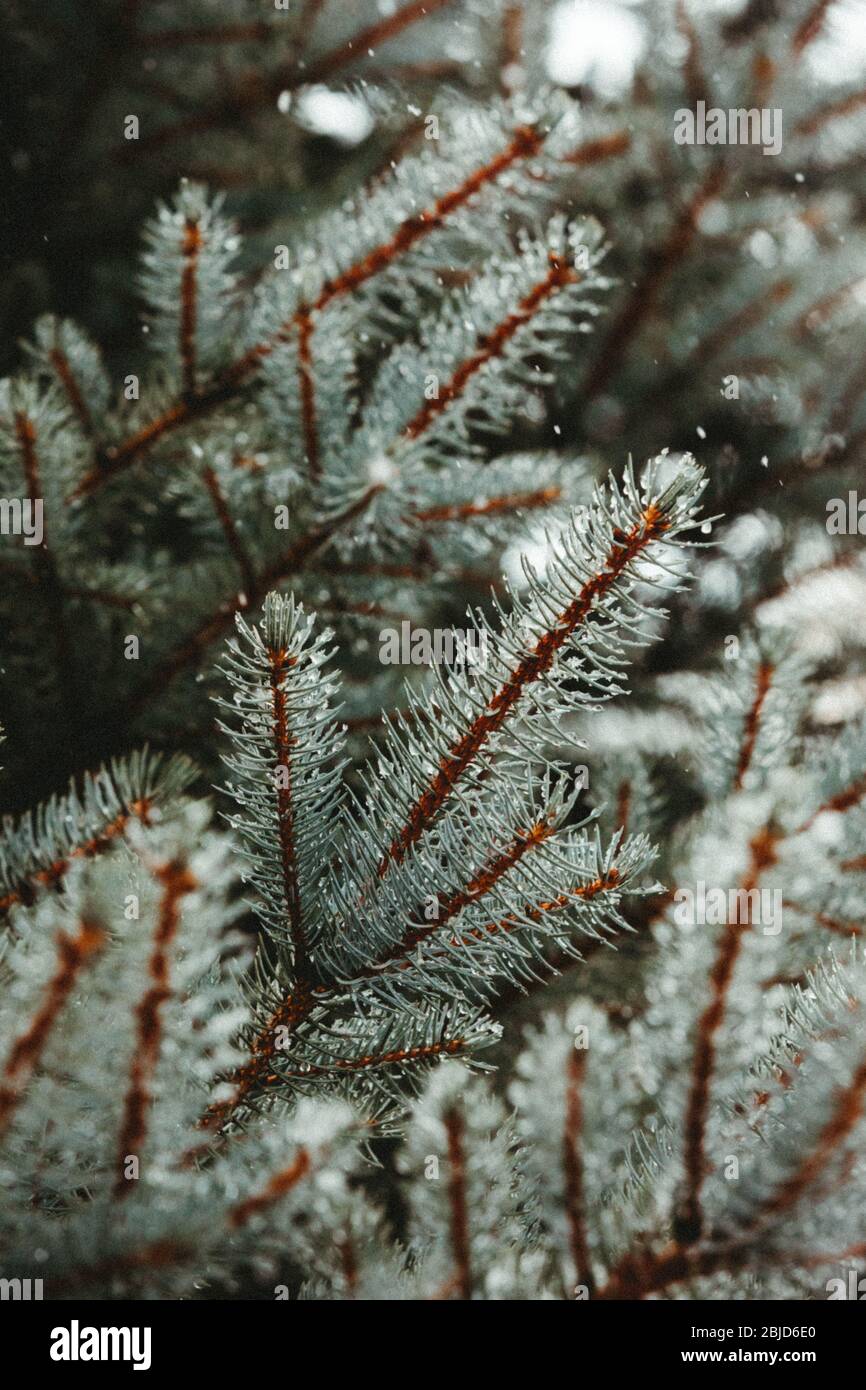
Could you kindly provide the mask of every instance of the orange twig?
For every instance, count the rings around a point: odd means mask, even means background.
[[[626,152],[631,146],[631,137],[628,131],[623,130],[585,142],[564,158],[564,162],[580,167],[585,167]]]
[[[125,1098],[119,1134],[117,1165],[118,1169],[114,1190],[115,1198],[123,1198],[133,1190],[124,1173],[125,1160],[138,1154],[144,1141],[147,1129],[147,1111],[151,1100],[149,1084],[157,1064],[161,1045],[161,1008],[171,994],[169,986],[169,949],[180,924],[180,899],[197,887],[196,881],[185,865],[173,861],[159,869],[155,875],[163,887],[152,953],[148,967],[151,983],[135,1010],[136,1028],[129,1087]]]
[[[197,305],[197,276],[198,260],[202,244],[201,230],[197,219],[189,216],[186,220],[182,247],[183,267],[181,279],[180,300],[179,352],[182,370],[183,393],[185,397],[194,395],[196,387],[196,327]]]
[[[547,506],[559,500],[562,494],[561,487],[551,486],[545,488],[523,493],[507,494],[489,498],[483,502],[448,505],[430,508],[414,513],[413,520],[420,523],[462,521],[478,516],[494,515],[512,511],[530,510]]]
[[[757,739],[763,707],[771,686],[774,669],[772,665],[762,662],[758,667],[755,697],[746,717],[742,744],[734,784],[734,790],[741,790],[752,759]]]
[[[357,59],[367,57],[370,50],[396,36],[409,26],[448,4],[452,0],[414,0],[411,4],[360,31],[350,39],[303,67],[293,61],[264,77],[257,71],[253,72],[243,88],[203,109],[177,121],[163,126],[138,144],[138,150],[161,148],[180,138],[208,130],[228,119],[235,120],[246,112],[271,104],[279,92],[325,81]],[[129,159],[132,153],[125,145],[117,153],[118,158]]]
[[[420,943],[425,941],[434,933],[438,932],[469,905],[484,898],[496,885],[526,854],[554,834],[553,826],[543,821],[524,833],[518,832],[504,850],[485,866],[464,888],[449,896],[443,893],[438,894],[438,916],[431,921],[414,924],[408,928],[401,939],[374,965],[360,972],[359,979],[378,977],[382,965],[405,960]]]
[[[570,1052],[567,1071],[565,1121],[563,1137],[563,1163],[565,1182],[565,1202],[569,1233],[569,1243],[577,1282],[585,1284],[590,1296],[594,1295],[594,1280],[591,1267],[586,1225],[583,1163],[580,1146],[583,1121],[582,1086],[586,1070],[587,1049],[574,1049]]]
[[[245,592],[251,591],[255,584],[254,573],[251,562],[229,511],[228,505],[215,470],[208,464],[202,469],[202,477],[212,499],[217,517],[228,547],[239,569]]]
[[[284,1170],[272,1177],[262,1193],[251,1197],[236,1205],[229,1214],[229,1225],[234,1228],[242,1227],[255,1215],[273,1204],[294,1187],[311,1171],[310,1157],[306,1149],[301,1148],[293,1162]]]
[[[706,1169],[705,1143],[707,1114],[717,1049],[716,1039],[726,1012],[727,996],[745,932],[751,928],[751,920],[738,920],[725,927],[710,976],[711,996],[709,1003],[699,1019],[691,1085],[687,1101],[684,1124],[685,1141],[684,1162],[686,1190],[677,1224],[682,1244],[694,1243],[700,1235],[702,1223],[700,1200]],[[755,836],[750,845],[750,864],[741,886],[743,893],[750,894],[763,871],[776,861],[777,836],[768,827]]]
[[[792,52],[799,57],[807,46],[817,37],[821,30],[828,10],[835,0],[816,0],[815,4],[799,25],[792,39]]]
[[[49,358],[69,400],[71,406],[85,434],[91,436],[93,432],[93,422],[79,385],[66,355],[56,343],[49,352]]]
[[[196,663],[211,644],[231,629],[236,614],[259,603],[270,588],[282,582],[290,574],[303,567],[311,556],[323,547],[341,526],[347,524],[366,509],[382,488],[377,485],[372,487],[355,503],[339,516],[320,526],[313,528],[292,545],[284,554],[253,581],[245,594],[235,593],[224,602],[217,611],[197,628],[180,647],[145,680],[124,708],[128,718],[137,713],[155,693],[159,692],[183,670]]]
[[[294,968],[299,981],[306,979],[308,966],[295,847],[294,812],[291,772],[291,748],[297,741],[289,728],[284,680],[294,661],[285,651],[268,649],[267,655],[270,667],[270,688],[277,775],[282,774],[276,789],[278,829],[284,895],[294,949]]]
[[[827,812],[843,813],[858,803],[866,796],[866,777],[863,777],[829,798],[818,807],[815,811],[799,828],[799,832],[803,832],[811,827],[820,814]]]
[[[69,852],[67,856],[57,860],[45,868],[34,872],[0,898],[0,919],[17,904],[28,906],[33,902],[38,887],[54,887],[59,885],[74,860],[81,858],[91,858],[109,846],[123,831],[134,814],[146,822],[150,803],[144,800],[133,804],[128,811],[122,811],[108,824],[102,832]]]
[[[782,1183],[761,1209],[760,1218],[761,1224],[794,1206],[820,1177],[843,1142],[848,1136],[861,1116],[866,1088],[866,1059],[856,1069],[850,1084],[838,1090],[834,1110],[821,1132],[814,1150],[804,1158],[793,1174]]]
[[[451,1244],[456,1268],[456,1285],[461,1299],[468,1300],[472,1299],[472,1278],[464,1147],[463,1141],[464,1129],[462,1117],[456,1109],[450,1109],[444,1117],[448,1144],[450,1221]]]
[[[313,318],[305,307],[296,314],[298,341],[297,347],[302,426],[306,458],[311,480],[317,481],[321,473],[319,455],[312,350]]]
[[[847,95],[847,96],[836,101],[823,105],[809,116],[800,120],[794,127],[794,134],[803,135],[811,135],[816,133],[824,126],[834,120],[852,114],[866,104],[866,90]]]
[[[684,65],[684,73],[689,102],[694,106],[700,99],[709,97],[709,91],[703,71],[701,61],[700,49],[696,32],[684,0],[677,0],[676,13],[677,28],[687,43],[687,53]]]
[[[84,919],[75,938],[58,933],[58,963],[56,973],[48,985],[44,1001],[26,1032],[14,1041],[2,1073],[3,1081],[0,1085],[0,1134],[6,1128],[28,1078],[39,1063],[52,1030],[65,1005],[82,966],[104,943],[105,934],[101,926]]]

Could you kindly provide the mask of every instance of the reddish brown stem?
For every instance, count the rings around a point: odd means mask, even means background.
[[[507,494],[489,498],[483,502],[448,505],[430,508],[414,513],[412,519],[420,523],[462,521],[477,517],[542,508],[559,501],[563,492],[559,486],[552,486],[522,493]]]
[[[298,742],[289,727],[284,681],[294,661],[284,650],[269,650],[267,654],[270,668],[269,680],[272,712],[272,724],[278,783],[276,788],[278,831],[284,895],[294,951],[294,968],[299,982],[306,980],[308,973],[308,958],[303,924],[301,899],[295,850],[294,805],[292,783],[292,747]]]
[[[351,1235],[347,1232],[337,1245],[346,1292],[350,1298],[354,1296],[358,1281],[358,1268],[357,1255]]]
[[[866,777],[863,777],[829,798],[818,807],[814,812],[799,828],[800,833],[809,829],[820,815],[826,812],[841,813],[860,803],[866,794]]]
[[[293,1162],[286,1168],[271,1178],[266,1187],[261,1193],[248,1198],[234,1207],[229,1214],[229,1225],[233,1228],[238,1228],[246,1224],[251,1218],[272,1205],[293,1188],[311,1171],[311,1163],[308,1150],[300,1148]]]
[[[452,0],[414,0],[401,10],[373,24],[306,66],[294,63],[282,65],[274,72],[263,77],[258,70],[253,71],[243,87],[200,111],[158,129],[149,137],[138,142],[137,151],[162,148],[180,138],[209,130],[228,120],[234,122],[246,113],[271,104],[280,92],[325,81],[357,59],[366,57],[371,49],[394,38],[407,27],[449,4]],[[130,159],[132,153],[126,145],[117,151],[117,158]]]
[[[853,936],[859,937],[863,935],[863,928],[855,922],[843,921],[835,918],[824,912],[817,912],[794,901],[784,899],[782,903],[783,909],[791,910],[811,918],[819,926],[848,940]]]
[[[254,588],[255,580],[252,565],[230,513],[226,499],[215,471],[209,464],[202,469],[202,476],[212,500],[217,517],[228,547],[238,567],[245,593],[249,593]]]
[[[14,1040],[2,1073],[3,1080],[0,1084],[0,1134],[5,1130],[28,1078],[38,1065],[53,1029],[67,1001],[80,971],[85,963],[105,942],[104,930],[92,921],[82,920],[78,933],[74,938],[61,933],[57,936],[58,958],[57,969],[47,988],[44,1000],[26,1032]]]
[[[455,1263],[455,1284],[462,1300],[472,1299],[472,1277],[464,1145],[464,1127],[462,1115],[455,1108],[448,1111],[444,1117],[448,1144],[450,1221],[449,1225],[452,1251]]]
[[[695,365],[703,365],[712,360],[728,343],[738,338],[752,327],[766,322],[769,310],[789,297],[793,290],[793,281],[785,280],[776,283],[766,292],[723,321],[700,340],[691,355],[689,362],[689,370],[694,370]]]
[[[301,308],[296,316],[298,365],[302,428],[307,466],[312,481],[318,481],[321,471],[320,465],[312,349],[313,319],[307,308]]]
[[[428,1062],[444,1056],[456,1056],[463,1052],[465,1045],[464,1038],[452,1038],[429,1044],[418,1045],[404,1049],[395,1049],[385,1053],[366,1054],[357,1058],[335,1059],[326,1066],[311,1066],[303,1072],[281,1072],[281,1079],[304,1079],[314,1075],[326,1076],[333,1071],[350,1072],[369,1070],[382,1066],[404,1067],[419,1062]]]
[[[794,135],[813,135],[832,121],[852,114],[866,104],[866,89],[820,107],[808,117],[802,119],[794,127]]]
[[[675,1284],[724,1272],[735,1275],[755,1262],[757,1252],[748,1240],[689,1249],[673,1244],[656,1254],[649,1251],[631,1252],[616,1266],[607,1282],[595,1297],[606,1300],[635,1300],[665,1291]],[[766,1265],[785,1268],[813,1268],[861,1258],[866,1248],[866,1242],[858,1241],[839,1251],[810,1254],[805,1252],[782,1250],[766,1252],[763,1259]]]
[[[94,491],[105,481],[126,467],[160,440],[164,435],[202,416],[219,403],[229,398],[234,389],[220,385],[219,389],[208,389],[191,399],[176,402],[121,443],[107,446],[98,457],[96,464],[84,474],[68,500],[73,501]]]
[[[524,125],[517,128],[509,145],[488,163],[475,171],[455,189],[439,198],[433,206],[405,220],[391,239],[373,250],[363,259],[325,284],[312,307],[320,311],[336,298],[353,291],[409,250],[420,240],[442,225],[445,220],[519,161],[529,159],[540,150],[544,140],[544,134],[533,126]]]
[[[631,802],[632,788],[628,779],[624,779],[618,786],[615,819],[615,823],[617,827],[622,829],[623,833],[627,832]]]
[[[565,157],[564,162],[580,167],[584,167],[624,153],[631,147],[631,137],[628,131],[623,130],[585,142]]]
[[[500,83],[503,91],[506,95],[511,92],[514,84],[511,78],[514,71],[520,67],[523,54],[523,32],[524,20],[523,5],[515,3],[508,5],[503,16],[502,43],[502,53],[500,69]]]
[[[189,216],[186,220],[182,247],[183,263],[180,292],[179,350],[182,374],[182,388],[184,397],[193,397],[196,389],[196,334],[197,312],[197,283],[198,261],[202,245],[202,238],[198,219]]]
[[[254,1040],[250,1049],[250,1060],[230,1077],[236,1088],[232,1097],[208,1110],[202,1122],[204,1128],[214,1128],[225,1124],[234,1112],[244,1104],[252,1093],[281,1079],[272,1069],[278,1027],[292,1031],[306,1018],[315,1004],[325,1002],[327,989],[321,987],[314,989],[303,989],[287,997]],[[564,909],[576,899],[590,900],[599,894],[617,887],[620,882],[619,871],[614,867],[602,878],[580,886],[550,901],[523,908],[523,919],[540,922],[546,914]],[[378,1056],[371,1055],[358,1061],[336,1062],[333,1066],[347,1069],[427,1059],[436,1055],[457,1055],[463,1048],[463,1039],[452,1039],[441,1043]],[[515,930],[521,925],[521,919],[511,916],[451,939],[451,946],[466,945],[473,939],[482,939],[484,935]],[[364,971],[355,978],[366,978]]]
[[[594,1295],[594,1281],[591,1266],[586,1225],[583,1161],[581,1151],[581,1138],[583,1127],[582,1087],[586,1070],[587,1050],[574,1048],[569,1055],[565,1099],[565,1121],[563,1137],[563,1164],[565,1183],[565,1201],[569,1235],[569,1245],[577,1282],[585,1285],[590,1296]]]
[[[277,1051],[278,1030],[292,1031],[308,1016],[318,996],[325,993],[323,989],[313,990],[303,985],[294,993],[286,996],[263,1029],[256,1036],[250,1048],[250,1060],[234,1071],[229,1079],[235,1086],[234,1093],[226,1100],[211,1105],[200,1121],[201,1128],[215,1129],[224,1125],[234,1112],[244,1105],[250,1095],[261,1086],[275,1082],[278,1078],[272,1069],[273,1059]]]
[[[734,790],[741,790],[747,773],[751,764],[758,735],[763,708],[770,689],[775,668],[768,663],[763,662],[758,666],[755,696],[746,716],[742,741],[734,783]]]
[[[381,488],[377,485],[371,488],[355,503],[338,517],[323,525],[312,529],[291,546],[283,555],[251,583],[246,594],[234,594],[223,603],[217,612],[200,625],[180,647],[145,680],[125,707],[126,717],[132,717],[158,692],[175,679],[180,672],[196,664],[209,646],[232,628],[236,614],[261,602],[268,590],[305,565],[310,556],[323,547],[340,527],[347,524],[366,509]]]
[[[90,437],[93,433],[93,422],[79,385],[66,355],[56,343],[49,352],[49,358],[68,398],[72,409],[85,434]]]
[[[805,338],[819,327],[827,323],[838,309],[850,301],[863,284],[863,276],[859,275],[846,284],[821,297],[799,313],[792,327],[792,333],[800,338]]]
[[[814,1149],[805,1157],[794,1173],[780,1184],[767,1202],[762,1205],[759,1217],[760,1225],[794,1207],[821,1176],[844,1141],[851,1133],[861,1116],[866,1092],[866,1058],[857,1068],[849,1084],[837,1091],[833,1112],[821,1131]]]
[[[117,1256],[90,1266],[80,1266],[69,1273],[52,1279],[51,1287],[55,1295],[67,1292],[78,1294],[84,1285],[109,1281],[145,1270],[157,1270],[183,1263],[192,1258],[195,1253],[191,1247],[181,1245],[169,1239],[156,1241],[138,1250],[123,1256]]]
[[[313,62],[298,78],[305,84],[321,82],[348,65],[358,56],[367,56],[369,51],[395,37],[409,26],[450,4],[453,0],[413,0],[413,2],[372,24],[338,47]]]
[[[702,1226],[701,1194],[707,1167],[705,1150],[706,1126],[717,1048],[717,1037],[726,1012],[728,992],[740,952],[743,936],[751,927],[750,912],[745,920],[728,923],[724,929],[710,977],[711,998],[699,1020],[691,1083],[685,1111],[684,1128],[685,1141],[684,1154],[685,1191],[677,1223],[682,1244],[691,1244],[699,1238]],[[762,873],[776,861],[777,835],[766,826],[750,843],[750,862],[740,890],[749,895],[757,884]]]
[[[114,1193],[116,1198],[123,1198],[134,1189],[124,1170],[127,1159],[139,1155],[146,1136],[148,1109],[151,1103],[150,1083],[158,1062],[162,1038],[161,1009],[171,995],[169,984],[169,950],[180,924],[180,900],[197,887],[196,880],[183,863],[171,862],[160,868],[155,875],[163,887],[152,953],[147,967],[151,983],[135,1010],[136,1027],[129,1086],[125,1097],[118,1142],[117,1171]]]
[[[530,851],[555,833],[552,825],[542,822],[524,833],[518,832],[504,850],[491,861],[462,889],[451,895],[440,893],[437,900],[438,916],[429,922],[412,924],[400,939],[376,964],[361,971],[357,979],[377,978],[383,965],[404,961],[418,945],[443,928],[466,907],[488,895],[499,881]]]
[[[792,52],[799,57],[807,46],[817,38],[822,28],[828,10],[835,0],[817,0],[799,25],[792,40]]]
[[[723,1271],[735,1274],[747,1264],[752,1252],[747,1246],[727,1245],[693,1249],[687,1249],[678,1244],[672,1244],[657,1254],[647,1251],[630,1252],[620,1261],[596,1296],[597,1300],[635,1300],[644,1298],[685,1280],[707,1276]]]
[[[581,885],[548,901],[544,901],[534,906],[528,904],[523,907],[523,918],[534,923],[540,922],[547,914],[565,909],[576,899],[587,901],[620,885],[621,877],[617,867],[612,867],[607,873],[587,884]],[[497,922],[474,928],[461,937],[452,938],[452,946],[467,945],[471,940],[481,940],[484,936],[517,930],[522,924],[522,920],[512,914]]]
[[[686,0],[677,0],[676,13],[677,28],[687,43],[687,52],[683,70],[689,103],[694,106],[700,99],[709,98],[709,91],[703,71],[700,50],[697,35],[686,5]]]
[[[771,99],[772,88],[777,75],[777,66],[766,54],[758,52],[755,56],[751,64],[752,78],[752,88],[748,102],[749,106],[760,106],[768,105]]]

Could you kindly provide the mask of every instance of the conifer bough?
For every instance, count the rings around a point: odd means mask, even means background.
[[[827,537],[824,492],[849,495],[864,442],[858,307],[863,261],[862,205],[850,194],[864,94],[850,75],[829,92],[813,64],[838,8],[825,0],[746,5],[735,15],[675,0],[641,6],[647,48],[627,94],[604,101],[542,91],[551,6],[539,0],[401,5],[383,19],[374,0],[359,0],[335,41],[329,0],[246,26],[219,0],[173,27],[169,7],[127,18],[136,86],[109,100],[142,115],[140,140],[118,150],[142,192],[209,161],[147,225],[140,282],[152,368],[119,352],[114,383],[85,332],[49,315],[36,322],[26,369],[0,388],[0,494],[45,512],[42,546],[2,536],[2,693],[8,785],[20,808],[74,779],[71,793],[3,824],[0,872],[4,943],[0,997],[0,1261],[4,1278],[44,1276],[46,1297],[570,1298],[827,1298],[864,1262],[864,736],[858,538]],[[365,77],[340,99],[364,103],[375,130],[342,164],[346,183],[313,189],[301,155],[306,83]],[[407,675],[375,662],[379,625],[450,623],[470,603],[485,662]],[[618,459],[698,436],[725,523],[693,589],[678,595],[703,470],[678,454],[591,497],[591,481]],[[784,109],[782,150],[675,145],[673,112],[697,104]],[[228,834],[188,792],[212,781],[208,694],[218,688],[228,743]],[[546,568],[510,588],[499,581],[500,558],[536,517],[548,526]],[[635,697],[620,700],[630,648],[656,638],[668,595],[677,614],[666,644],[635,664]],[[206,770],[151,753],[107,761],[142,738],[198,754]],[[34,60],[64,42],[54,17],[19,57],[29,92]],[[244,265],[236,226],[196,178],[226,187],[253,246]],[[52,207],[51,179],[38,158],[27,210]],[[459,18],[464,71],[444,55],[443,36]],[[592,733],[591,767],[574,769],[570,751]],[[79,139],[83,207],[94,141]],[[111,236],[98,154],[100,235]],[[225,119],[257,112],[244,131],[224,131]]]

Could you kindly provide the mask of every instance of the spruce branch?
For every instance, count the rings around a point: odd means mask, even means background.
[[[758,668],[755,695],[746,717],[743,740],[737,765],[735,783],[735,789],[741,789],[753,756],[762,712],[773,677],[773,668],[768,662],[761,662]]]
[[[55,797],[18,820],[8,816],[3,819],[0,846],[0,919],[19,906],[31,906],[44,888],[60,888],[73,863],[101,855],[123,836],[131,822],[137,818],[146,824],[152,813],[180,795],[193,779],[194,765],[180,755],[168,759],[144,749],[127,759],[119,759],[92,775],[84,775],[80,793],[73,782],[67,795]]]
[[[293,62],[286,66],[281,65],[264,82],[257,78],[251,79],[227,101],[223,100],[190,116],[162,127],[140,143],[147,149],[160,149],[182,138],[203,133],[231,118],[235,119],[274,102],[281,91],[326,81],[342,70],[365,58],[368,52],[450,3],[454,0],[411,0],[403,8],[368,26],[333,49],[322,54],[302,67]],[[154,35],[144,34],[143,39],[165,46],[194,43],[233,43],[254,38],[267,39],[282,26],[266,25],[249,33],[250,26],[224,26],[210,29],[165,31]],[[128,146],[117,150],[117,158],[129,159]]]
[[[251,881],[256,885],[271,936],[291,947],[293,972],[300,988],[309,985],[310,951],[319,932],[324,909],[319,890],[322,865],[337,834],[337,818],[342,798],[343,741],[337,730],[332,705],[338,686],[322,670],[331,657],[328,632],[313,635],[313,621],[292,601],[270,594],[265,602],[262,630],[237,620],[237,638],[229,643],[224,669],[235,692],[232,700],[219,703],[242,723],[219,726],[231,736],[235,751],[224,760],[237,779],[227,790],[242,812],[229,818],[251,850]]]
[[[560,500],[561,491],[556,485],[532,491],[491,497],[481,502],[472,502],[431,507],[415,513],[412,520],[424,525],[433,522],[458,522],[477,517],[509,511],[524,512],[538,508],[546,508],[552,503]]]
[[[159,205],[156,217],[147,225],[140,286],[148,309],[148,322],[151,344],[174,373],[180,403],[197,401],[200,372],[212,376],[224,366],[233,328],[237,279],[232,269],[239,245],[235,226],[222,215],[222,198],[211,199],[203,186],[184,182],[172,203]]]
[[[529,715],[550,728],[566,709],[610,695],[627,646],[645,640],[645,608],[631,591],[694,524],[704,476],[692,460],[683,460],[666,486],[659,480],[669,461],[661,459],[649,467],[641,490],[629,467],[624,484],[599,491],[589,512],[573,519],[558,558],[542,582],[529,572],[530,598],[516,601],[499,634],[479,618],[490,648],[484,670],[441,677],[426,702],[413,701],[413,722],[388,731],[385,757],[370,775],[368,805],[337,808],[335,763],[341,744],[329,705],[335,689],[321,679],[323,636],[305,653],[310,628],[291,600],[269,596],[261,635],[238,622],[253,659],[232,647],[229,670],[246,722],[228,764],[247,780],[233,795],[256,815],[232,819],[259,869],[262,923],[276,946],[290,949],[255,1006],[262,1025],[249,1040],[250,1060],[234,1073],[235,1098],[208,1117],[223,1127],[235,1111],[279,1083],[297,1085],[302,1074],[355,1070],[345,1048],[362,1046],[364,1058],[400,1062],[431,1055],[431,1028],[439,1035],[438,1001],[482,1000],[502,982],[533,978],[545,935],[565,946],[572,925],[594,937],[618,920],[617,904],[651,856],[645,840],[616,837],[607,851],[578,827],[564,828],[576,798],[553,765],[536,781],[523,739],[511,720]],[[306,771],[301,808],[268,787],[269,774],[283,759]],[[299,863],[311,884],[317,867],[313,937],[302,929]],[[483,1021],[463,1003],[466,1027],[445,1029],[444,1037],[484,1036]],[[431,913],[423,904],[442,874],[449,886],[436,889]],[[426,768],[435,762],[441,770],[428,787]]]
[[[122,109],[141,110],[143,139],[124,146],[165,188],[175,136],[207,134],[183,167],[209,166],[251,237],[238,279],[240,243],[218,200],[188,182],[147,226],[143,288],[151,367],[109,330],[121,393],[83,331],[51,316],[37,320],[23,380],[0,383],[0,486],[7,518],[45,493],[46,553],[3,540],[2,692],[14,802],[125,745],[134,715],[159,747],[196,744],[209,783],[211,647],[230,638],[220,661],[229,833],[216,833],[182,763],[121,763],[0,833],[0,916],[9,916],[0,966],[0,1165],[10,1188],[0,1216],[5,1275],[28,1277],[42,1250],[48,1297],[296,1296],[322,1299],[823,1298],[834,1262],[864,1259],[864,924],[866,760],[855,501],[842,538],[825,525],[824,503],[854,491],[866,436],[859,340],[864,235],[854,182],[864,113],[860,78],[821,79],[833,0],[749,1],[725,21],[686,0],[642,6],[644,48],[627,91],[602,96],[590,71],[577,98],[542,91],[551,9],[540,0],[362,6],[354,21],[318,0],[296,4],[277,25],[239,22],[228,0],[208,0],[208,14],[152,19],[133,2],[108,30],[97,6],[80,107],[55,145],[75,149],[82,210],[99,137]],[[685,594],[686,545],[702,479],[679,457],[590,495],[613,457],[696,434],[705,442],[713,492],[728,517],[697,584]],[[744,108],[785,108],[784,150],[683,148],[671,139],[671,113],[700,100]],[[380,659],[402,625],[436,635],[494,589],[467,621],[483,660],[407,670]],[[358,146],[332,148],[303,113],[330,99],[312,80],[371,124]],[[110,103],[96,116],[118,35],[159,59],[159,76],[117,68]],[[72,31],[49,19],[20,50],[26,85]],[[110,275],[124,248],[98,172],[98,269]],[[515,540],[546,558],[509,584]],[[27,177],[28,209],[52,207],[51,180]],[[565,752],[592,738],[591,766],[576,777]],[[658,637],[671,606],[671,640],[628,669],[634,653]],[[509,1099],[482,1074],[493,1042]],[[462,61],[442,36],[459,26]]]
[[[461,363],[450,379],[441,387],[438,395],[424,404],[404,428],[404,436],[413,441],[426,432],[436,417],[450,406],[464,391],[471,378],[487,364],[502,354],[510,340],[526,325],[544,304],[568,285],[577,282],[580,278],[569,263],[551,251],[549,271],[524,297],[514,311],[505,318],[489,333],[480,340],[473,354]]]
[[[172,431],[198,418],[234,396],[278,346],[295,334],[300,336],[302,345],[308,340],[313,314],[319,314],[344,295],[353,294],[442,226],[515,165],[537,154],[544,143],[544,134],[536,127],[520,126],[513,130],[509,144],[493,154],[487,163],[474,169],[455,187],[440,196],[431,207],[406,217],[392,236],[371,248],[363,258],[325,280],[308,303],[299,303],[293,312],[192,395],[179,399],[124,441],[106,446],[95,467],[83,476],[71,496],[77,497],[89,494]],[[163,210],[162,223],[179,216]],[[163,295],[162,281],[155,291]]]
[[[530,603],[521,605],[501,644],[503,654],[474,690],[467,691],[467,705],[484,708],[440,755],[438,772],[407,808],[404,825],[389,842],[376,870],[381,880],[422,837],[460,781],[521,706],[536,682],[551,676],[554,685],[560,649],[595,655],[596,646],[615,651],[618,616],[606,601],[609,596],[624,602],[631,616],[638,617],[640,608],[627,598],[626,584],[637,572],[637,563],[658,541],[670,541],[693,524],[693,513],[700,490],[700,473],[687,463],[678,479],[665,491],[653,494],[655,476],[651,473],[642,496],[629,470],[622,493],[612,481],[609,496],[598,492],[594,511],[590,511],[585,536],[576,524],[564,540],[563,556],[542,586],[531,576]],[[395,773],[400,769],[399,783],[404,783],[413,763],[420,768],[431,758],[407,738],[404,747],[393,738],[390,744]],[[507,658],[520,649],[520,624],[536,638],[511,670]],[[553,618],[549,596],[574,595]],[[590,666],[585,679],[597,696],[606,681],[595,679]],[[624,615],[620,628],[629,625]]]

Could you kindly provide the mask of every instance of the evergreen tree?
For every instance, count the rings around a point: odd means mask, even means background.
[[[650,0],[639,9],[645,48],[626,92],[551,87],[551,6],[472,0],[358,4],[85,6],[70,2],[33,18],[6,6],[22,97],[12,159],[23,206],[52,233],[37,253],[13,217],[21,267],[3,307],[14,332],[24,310],[74,303],[80,323],[42,311],[0,393],[0,715],[4,726],[0,994],[0,1260],[4,1277],[44,1276],[47,1297],[564,1298],[825,1298],[829,1280],[866,1257],[862,1223],[864,756],[859,468],[863,449],[863,201],[856,187],[863,79],[817,76],[842,0],[728,7]],[[140,338],[126,313],[135,223],[155,199],[139,261]],[[67,98],[43,80],[73,35],[83,59]],[[63,258],[92,240],[79,290],[56,285]]]

